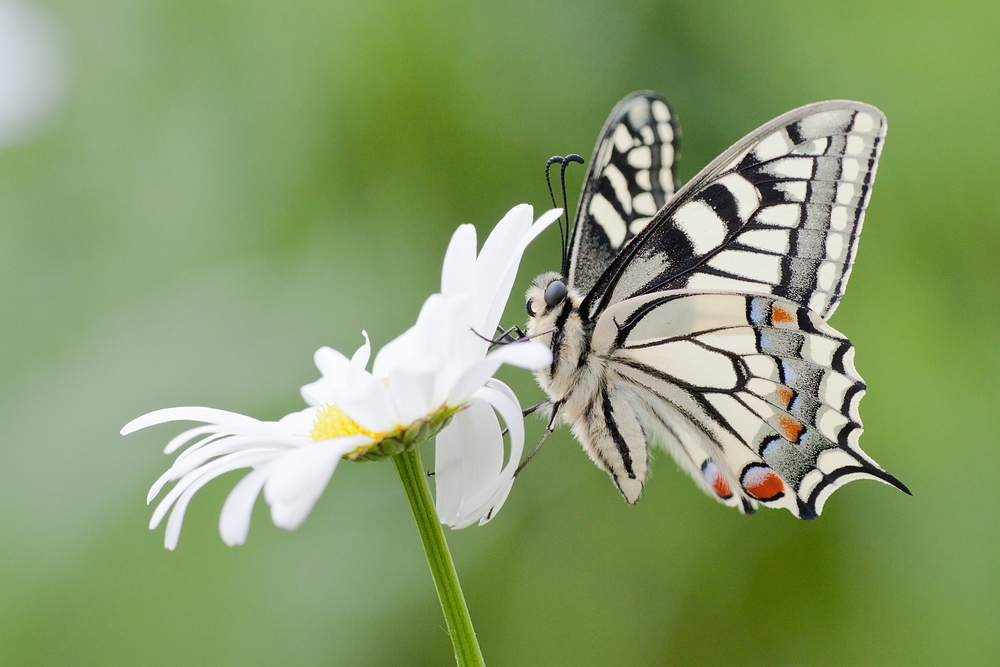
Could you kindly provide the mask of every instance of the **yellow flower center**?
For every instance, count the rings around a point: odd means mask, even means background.
[[[340,409],[332,404],[318,409],[310,437],[315,441],[352,435],[367,435],[377,441],[385,437],[386,433],[377,433],[366,429],[359,425]]]

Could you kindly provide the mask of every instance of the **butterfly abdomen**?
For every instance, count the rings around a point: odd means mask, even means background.
[[[558,420],[568,424],[590,458],[611,476],[628,503],[635,503],[640,496],[647,471],[647,453],[646,438],[635,412],[629,391],[608,385],[607,358],[591,348],[592,326],[582,317],[579,307],[582,299],[575,290],[569,289],[564,299],[555,306],[548,306],[544,298],[546,290],[554,282],[562,279],[557,273],[547,273],[536,278],[528,292],[528,335],[541,342],[549,344],[553,353],[553,364],[535,372],[536,378],[558,415]]]

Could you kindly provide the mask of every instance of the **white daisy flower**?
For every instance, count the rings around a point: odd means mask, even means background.
[[[172,439],[165,449],[168,454],[190,444],[149,491],[150,503],[171,480],[177,482],[155,509],[150,525],[154,529],[168,514],[165,547],[175,549],[186,509],[195,492],[210,480],[235,469],[252,468],[227,497],[220,518],[220,535],[229,546],[245,543],[255,499],[262,491],[275,525],[292,531],[306,519],[342,459],[375,459],[395,455],[439,433],[437,451],[438,507],[442,522],[456,528],[489,520],[507,497],[523,447],[524,431],[520,405],[510,388],[491,377],[504,363],[533,370],[551,363],[551,352],[541,344],[525,341],[488,350],[525,248],[542,230],[557,219],[561,211],[550,211],[533,224],[531,206],[515,206],[496,227],[477,258],[475,228],[464,224],[454,234],[445,258],[441,293],[428,297],[414,326],[380,350],[369,373],[370,344],[367,340],[350,359],[326,346],[317,351],[314,360],[323,377],[301,388],[303,398],[311,407],[270,423],[230,412],[199,407],[172,408],[149,413],[125,425],[122,434],[170,421],[203,422]],[[502,416],[510,437],[510,452],[505,466],[503,436],[494,410]]]

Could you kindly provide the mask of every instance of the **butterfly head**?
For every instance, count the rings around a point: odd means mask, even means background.
[[[536,277],[527,293],[526,310],[529,317],[528,324],[528,335],[536,335],[541,342],[546,343],[551,339],[542,333],[562,326],[560,320],[566,319],[564,314],[567,309],[571,310],[579,306],[580,298],[576,291],[568,287],[564,278],[556,272],[547,272]]]

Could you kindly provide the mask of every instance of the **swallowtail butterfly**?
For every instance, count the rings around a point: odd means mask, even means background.
[[[642,92],[628,96],[614,108],[600,136],[587,173],[573,227],[565,230],[562,270],[537,276],[528,292],[528,336],[552,346],[553,363],[535,374],[548,397],[549,432],[559,420],[567,423],[593,461],[610,475],[628,503],[639,500],[648,471],[650,443],[660,443],[709,495],[748,514],[762,505],[785,508],[802,519],[816,518],[832,491],[851,480],[870,477],[910,492],[859,448],[861,422],[857,406],[866,388],[854,365],[852,343],[827,323],[846,287],[886,130],[885,115],[873,106],[851,101],[823,101],[788,112],[748,134],[678,190],[676,178],[679,126],[668,102],[654,93]]]

